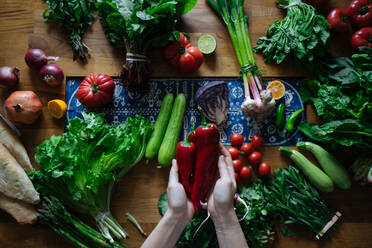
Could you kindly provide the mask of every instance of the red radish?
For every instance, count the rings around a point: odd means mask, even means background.
[[[18,84],[20,75],[19,70],[17,67],[13,68],[6,66],[2,67],[0,67],[0,88],[4,88],[8,89],[13,88]]]
[[[42,81],[51,86],[57,86],[61,85],[64,79],[64,74],[61,68],[56,64],[47,64],[42,67],[40,71],[40,77]]]
[[[42,104],[38,96],[34,92],[30,91],[15,91],[6,99],[4,103],[4,107],[7,118],[11,121],[19,123],[27,124],[31,124],[35,122],[40,115],[42,110]]]
[[[42,67],[48,63],[48,60],[58,61],[58,57],[47,57],[46,53],[43,50],[39,49],[31,49],[26,53],[25,58],[26,63],[31,69],[36,70],[38,70],[39,71]]]

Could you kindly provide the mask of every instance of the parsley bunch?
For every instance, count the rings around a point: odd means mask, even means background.
[[[94,20],[95,16],[93,13],[96,8],[96,4],[94,0],[44,0],[48,4],[48,8],[44,11],[43,16],[45,21],[56,21],[60,27],[64,28],[67,32],[69,36],[71,47],[72,45],[74,61],[78,58],[83,62],[86,63],[89,56],[89,49],[83,41],[83,37],[86,31],[92,24]]]
[[[306,63],[311,63],[318,57],[325,55],[328,51],[327,47],[327,43],[330,36],[330,26],[322,15],[316,13],[316,11],[314,7],[297,0],[277,0],[278,6],[287,9],[287,16],[281,21],[275,21],[268,29],[265,36],[261,37],[257,42],[258,46],[254,50],[263,54],[265,61],[270,63],[274,62],[278,64],[282,63],[287,58],[292,56]]]

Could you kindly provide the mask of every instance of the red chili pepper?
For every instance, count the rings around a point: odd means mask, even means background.
[[[331,26],[334,31],[339,33],[343,33],[347,32],[348,28],[348,26],[346,22],[347,17],[346,15],[346,11],[340,8],[335,8],[329,13],[327,17],[327,21]]]
[[[180,180],[185,189],[186,193],[189,197],[191,197],[192,189],[192,178],[194,170],[195,157],[196,153],[196,149],[195,144],[189,141],[191,134],[192,133],[190,133],[185,141],[179,142],[178,143],[176,152],[176,156],[180,178]]]
[[[363,27],[372,25],[372,3],[369,3],[368,0],[352,0],[347,11],[347,14],[353,25],[359,27]]]
[[[215,183],[218,171],[219,143],[220,137],[218,127],[214,124],[206,123],[203,116],[203,121],[202,125],[197,128],[195,132],[196,157],[196,162],[195,166],[193,188],[191,197],[192,201],[195,211],[197,211],[200,205],[200,201],[205,202],[207,201],[208,194],[211,190]]]
[[[352,46],[356,49],[357,48],[361,46],[366,46],[372,48],[372,27],[364,27],[353,34],[351,41]]]

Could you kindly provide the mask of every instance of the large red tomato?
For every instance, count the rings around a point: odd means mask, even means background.
[[[86,107],[91,108],[95,108],[100,107],[111,102],[114,92],[115,84],[111,77],[105,74],[92,74],[87,76],[80,85],[77,91],[76,96],[79,101]]]
[[[203,55],[200,50],[196,47],[192,46],[187,38],[184,34],[180,33],[180,38],[178,41],[174,41],[167,45],[164,51],[164,57],[176,68],[183,72],[195,72],[201,65],[203,61]]]

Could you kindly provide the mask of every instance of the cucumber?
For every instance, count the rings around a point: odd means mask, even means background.
[[[280,151],[284,154],[288,155],[302,171],[311,183],[319,190],[323,192],[332,192],[334,188],[334,186],[332,180],[320,169],[315,165],[309,161],[306,157],[299,152],[295,150],[285,147],[280,147]]]
[[[345,168],[328,152],[324,149],[318,145],[311,142],[300,142],[296,144],[298,148],[307,150],[311,152],[316,158],[326,174],[328,175],[335,184],[337,186],[342,189],[347,189],[351,187],[351,180]]]
[[[158,153],[165,134],[171,114],[173,105],[174,97],[172,93],[169,93],[164,96],[161,106],[155,125],[154,126],[154,130],[148,142],[147,147],[146,145],[145,157],[147,161],[153,159]]]
[[[176,148],[183,122],[186,105],[186,98],[184,94],[181,93],[177,95],[174,103],[170,119],[167,128],[165,135],[159,150],[158,159],[159,167],[164,167],[170,165],[172,160],[175,156]]]

